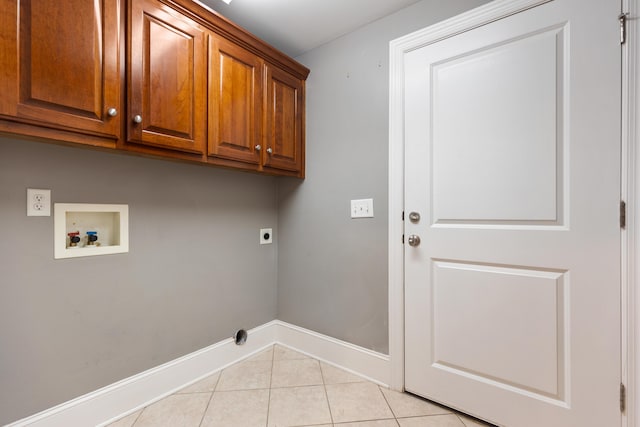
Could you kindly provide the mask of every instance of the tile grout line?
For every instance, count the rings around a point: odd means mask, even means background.
[[[328,396],[328,394],[326,386],[327,386],[324,375],[324,372],[322,368],[322,363],[319,362],[321,361],[317,361],[320,370],[323,388],[325,395],[326,400],[329,411],[332,426],[335,424]]]
[[[467,425],[464,421],[457,412],[456,415],[457,417],[464,427],[467,427]]]
[[[143,412],[146,408],[145,406],[139,413],[137,417],[136,417],[134,421],[131,425],[131,427],[135,427],[135,425],[141,416]]]
[[[265,423],[265,427],[268,427],[269,423],[270,410],[271,402],[271,394],[273,379],[273,373],[275,362],[275,355],[276,345],[272,345],[271,367],[269,381],[268,395],[267,408],[267,414]]]
[[[209,406],[210,406],[214,396],[215,392],[220,380],[221,374],[222,376],[222,370],[218,375],[218,377],[212,391],[211,390],[211,395],[205,408],[204,412],[203,412],[201,420],[199,424],[199,427],[201,427],[204,420],[208,411]]]
[[[396,424],[399,424],[397,415],[395,413],[384,392],[382,392],[381,386],[378,385],[378,389],[382,395],[385,402],[389,408],[393,416],[396,421]]]
[[[199,425],[198,423],[198,427],[201,427],[204,420],[206,416],[209,406],[210,406],[213,399],[214,392],[211,392],[211,394],[203,413]]]

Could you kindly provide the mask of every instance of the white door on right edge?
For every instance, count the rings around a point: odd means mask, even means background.
[[[621,375],[620,278],[620,79],[621,61],[618,20],[620,2],[615,0],[555,0],[514,15],[409,52],[405,56],[405,237],[416,236],[405,247],[405,389],[497,424],[512,427],[611,427],[620,425],[619,388]],[[421,219],[410,221],[410,212],[420,213]]]

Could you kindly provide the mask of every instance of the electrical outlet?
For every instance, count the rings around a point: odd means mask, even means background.
[[[260,229],[260,243],[261,245],[266,244],[271,244],[273,240],[273,232],[271,228],[263,228],[265,229]]]
[[[27,189],[27,216],[51,216],[51,190],[47,189]]]

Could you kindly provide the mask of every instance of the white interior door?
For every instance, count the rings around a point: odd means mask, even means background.
[[[405,244],[405,389],[500,425],[519,427],[620,426],[619,392],[620,378],[620,53],[618,20],[620,4],[617,0],[555,0],[405,54],[405,235],[414,245]]]

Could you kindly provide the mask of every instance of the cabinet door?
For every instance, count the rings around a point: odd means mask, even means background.
[[[120,0],[68,0],[62,1],[0,0],[0,9],[3,15],[0,32],[0,114],[15,117],[20,121],[68,130],[78,130],[118,138],[120,134],[121,100],[121,29]]]
[[[301,177],[304,173],[304,154],[303,150],[304,128],[303,106],[304,98],[304,82],[277,68],[268,65],[267,70],[266,124],[264,145],[265,149],[264,166],[266,167],[298,172]]]
[[[209,136],[208,155],[246,162],[258,165],[261,159],[261,124],[262,83],[263,69],[262,60],[252,53],[221,38],[211,35],[209,39]]]
[[[129,82],[128,141],[136,143],[201,154],[204,150],[206,122],[206,40],[204,31],[194,22],[155,0],[132,0],[130,15]]]

